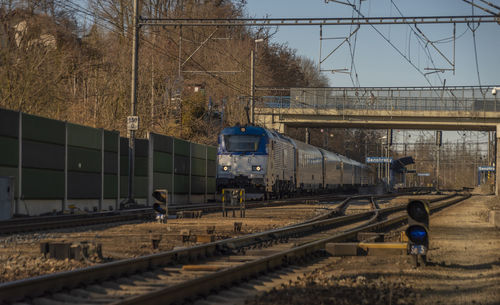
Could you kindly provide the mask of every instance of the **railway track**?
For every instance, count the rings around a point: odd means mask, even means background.
[[[147,208],[115,211],[84,214],[77,214],[54,216],[30,217],[13,219],[4,221],[0,221],[0,235],[19,233],[41,231],[45,230],[65,228],[121,222],[151,219],[155,214],[151,207]],[[221,204],[213,203],[215,204],[203,204],[175,205],[169,207],[169,213],[174,214],[180,211],[200,210],[206,213],[209,213],[221,211]],[[263,202],[250,202],[246,204],[246,208],[256,208],[268,206],[277,206],[306,203],[310,201],[310,197],[303,197],[299,198],[293,198]],[[342,200],[350,197],[330,194],[315,197],[317,202],[324,201],[332,202]],[[365,197],[370,195],[364,195],[359,197]],[[396,195],[390,194],[391,197]]]
[[[348,203],[343,203],[334,211],[338,217],[317,220],[282,228],[182,249],[75,270],[7,283],[0,285],[0,300],[4,300],[4,304],[167,304],[183,302],[194,297],[207,295],[216,290],[282,267],[309,260],[322,254],[326,243],[353,240],[360,231],[379,231],[398,226],[405,222],[404,205],[345,216],[340,216]],[[431,205],[432,212],[450,205],[469,197],[455,195],[459,198],[441,197]],[[368,199],[374,201],[371,195]]]

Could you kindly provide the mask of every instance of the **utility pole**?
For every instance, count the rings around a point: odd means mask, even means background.
[[[251,125],[254,125],[254,104],[255,94],[254,75],[254,70],[255,58],[254,49],[252,49],[251,52],[251,60],[250,58],[251,63],[250,70],[251,70],[250,81],[251,92],[250,109],[250,121]]]
[[[388,185],[390,186],[391,182],[391,175],[390,170],[391,162],[388,161],[390,156],[390,145],[392,145],[392,129],[387,129],[387,140],[386,138],[387,144],[386,150],[387,148],[387,154],[386,173],[386,180]]]
[[[133,35],[132,64],[131,87],[131,115],[128,119],[127,126],[129,133],[129,149],[128,153],[129,157],[128,182],[128,197],[124,203],[125,205],[134,204],[136,203],[134,197],[134,170],[135,148],[135,132],[138,127],[138,119],[136,115],[137,97],[138,60],[139,42],[139,13],[138,0],[133,0]],[[132,124],[134,121],[136,124]]]
[[[436,155],[437,153],[436,160],[436,188],[439,192],[439,185],[440,165],[440,148],[442,144],[442,131],[436,131]]]

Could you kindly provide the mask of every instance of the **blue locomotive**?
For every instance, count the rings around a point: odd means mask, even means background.
[[[290,138],[275,131],[255,126],[236,126],[223,129],[218,138],[218,153],[217,186],[219,193],[222,188],[245,188],[246,193],[262,194],[266,198],[281,198],[285,195],[297,193],[314,193],[344,189],[349,189],[373,183],[373,176],[369,167],[363,164],[345,157]]]

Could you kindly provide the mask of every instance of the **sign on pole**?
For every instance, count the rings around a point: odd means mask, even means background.
[[[138,116],[128,116],[127,119],[127,130],[130,131],[134,131],[138,130],[139,120]]]
[[[366,163],[391,163],[392,161],[392,157],[366,157]]]
[[[495,171],[495,167],[493,166],[479,166],[478,169],[480,171]]]
[[[430,176],[430,173],[417,173],[417,176],[425,177]]]

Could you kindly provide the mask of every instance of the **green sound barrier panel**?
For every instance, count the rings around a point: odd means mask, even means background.
[[[84,126],[72,124],[68,123],[68,146],[80,147],[98,150],[101,150],[101,141],[102,130]]]
[[[22,164],[24,168],[33,168],[46,169],[59,170],[63,171],[65,164],[65,149],[63,145],[61,145],[46,143],[23,140],[22,157]]]
[[[104,151],[104,170],[105,174],[117,174],[118,172],[118,163],[117,165],[118,159],[118,154],[115,152]]]
[[[174,145],[175,155],[180,155],[189,157],[190,153],[190,146],[189,142],[179,139],[174,138]]]
[[[183,175],[175,175],[175,181],[174,185],[175,193],[178,194],[187,194],[189,191],[189,176]]]
[[[22,129],[23,139],[49,143],[53,143],[63,145],[65,144],[65,124],[64,122],[35,116],[26,114],[23,114]]]
[[[148,176],[148,158],[136,156],[135,161],[135,176],[139,176],[146,177]]]
[[[59,171],[36,169],[23,168],[22,173],[22,192],[25,199],[63,199],[64,195],[64,171]]]
[[[117,183],[118,179],[116,175],[104,175],[104,193],[103,195],[105,199],[112,199],[117,197]]]
[[[104,147],[105,151],[114,152],[118,152],[118,150],[119,132],[113,131],[104,131]]]
[[[207,192],[210,193],[215,193],[216,191],[216,179],[213,177],[208,177],[207,184]]]
[[[192,157],[191,162],[192,167],[191,174],[197,176],[202,176],[204,177],[206,173],[206,161],[203,159],[199,159],[193,158]]]
[[[136,139],[135,142],[135,156],[138,157],[143,157],[147,158],[148,157],[149,145],[149,140],[145,139]]]
[[[148,197],[148,177],[135,177],[135,196],[139,198],[143,198]]]
[[[154,139],[154,151],[156,151],[168,153],[172,153],[172,150],[173,138],[166,136],[154,134],[151,135]]]
[[[138,177],[136,176],[134,180],[134,194],[136,198],[143,198],[147,197],[147,195],[148,177]],[[128,176],[121,176],[120,183],[121,181],[120,188],[121,197],[127,197],[128,195]]]
[[[205,159],[206,157],[206,146],[201,144],[191,143],[191,156],[192,158]]]
[[[120,140],[120,154],[124,156],[128,156],[129,142],[130,141],[126,138],[121,137]]]
[[[211,177],[215,177],[216,175],[216,170],[217,168],[216,161],[208,160],[207,163],[208,168],[207,169],[207,176]]]
[[[177,174],[185,175],[189,175],[189,158],[184,156],[176,155],[174,161],[174,173]]]
[[[100,198],[101,186],[101,173],[92,173],[76,172],[68,171],[68,199],[87,199]]]
[[[154,173],[154,177],[153,186],[154,189],[166,189],[171,193],[172,180],[172,176],[171,174],[159,173]]]
[[[19,114],[18,112],[2,109],[0,109],[0,136],[6,136],[14,138],[18,138],[19,132]]]
[[[204,194],[205,192],[205,177],[192,176],[191,179],[191,190],[192,194]]]
[[[121,175],[125,175],[128,174],[129,162],[128,155],[122,155],[121,153],[120,158],[120,171]]]
[[[101,172],[101,151],[99,151],[83,148],[72,147],[68,147],[68,171],[90,172],[99,173]]]
[[[207,155],[207,159],[210,160],[216,161],[217,159],[217,148],[212,146],[208,146]]]
[[[16,167],[18,166],[19,152],[19,144],[17,139],[8,137],[0,136],[0,166],[11,166]]]
[[[155,151],[154,154],[154,162],[153,160],[154,168],[154,172],[171,173],[172,171],[172,158],[171,154],[163,152],[159,152]]]

